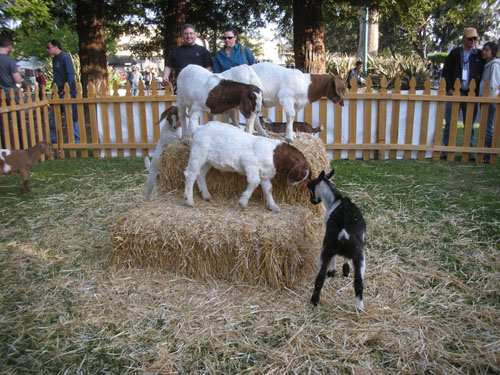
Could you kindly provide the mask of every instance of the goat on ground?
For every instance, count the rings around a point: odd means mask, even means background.
[[[264,86],[264,96],[263,103],[265,107],[270,107],[280,104],[283,108],[287,117],[287,123],[285,135],[285,139],[289,142],[293,142],[295,135],[293,129],[293,121],[296,113],[308,104],[318,100],[325,96],[333,102],[343,105],[343,99],[346,89],[346,82],[340,77],[327,74],[313,74],[303,73],[295,69],[288,69],[272,63],[265,62],[251,65],[251,68],[256,72]]]
[[[28,173],[38,161],[43,152],[46,158],[52,155],[53,149],[51,144],[43,141],[30,148],[23,150],[16,150],[0,149],[0,176],[15,173],[19,173],[21,177],[22,181],[19,195],[20,194],[31,191],[29,184],[29,177]]]
[[[144,159],[146,168],[149,172],[146,184],[146,200],[149,201],[157,181],[158,173],[159,160],[163,151],[163,148],[170,143],[180,138],[180,122],[178,116],[178,108],[175,106],[171,106],[163,112],[159,121],[154,125],[159,125],[163,120],[167,120],[160,130],[160,136],[151,160],[147,157]]]
[[[286,128],[287,122],[273,122],[267,118],[260,117],[259,119],[261,124],[266,129],[274,133],[286,133]],[[324,129],[320,126],[313,128],[309,123],[305,122],[293,121],[293,132],[301,132],[305,133],[314,134],[319,132]]]
[[[318,263],[318,272],[316,277],[314,291],[310,302],[317,306],[326,276],[333,277],[335,273],[335,256],[342,256],[346,261],[343,267],[343,275],[348,277],[349,269],[348,259],[352,260],[354,269],[354,279],[355,301],[356,307],[360,310],[364,310],[363,297],[363,283],[366,264],[364,248],[366,237],[366,223],[358,207],[347,197],[342,196],[330,180],[334,173],[334,168],[326,175],[323,170],[318,177],[307,184],[311,197],[311,203],[316,204],[323,202],[326,211],[325,220],[326,231]]]
[[[179,110],[179,118],[181,123],[183,143],[187,144],[191,135],[193,130],[193,126],[198,124],[199,112],[202,111],[212,114],[221,114],[238,106],[241,112],[247,120],[247,129],[252,129],[262,105],[262,95],[261,90],[257,85],[243,83],[225,79],[221,74],[213,74],[204,68],[197,65],[190,64],[182,70],[177,79],[177,103]]]
[[[206,174],[213,167],[223,172],[227,171],[236,172],[246,176],[248,184],[246,189],[242,194],[238,202],[241,207],[247,207],[248,201],[256,187],[260,184],[266,200],[267,207],[274,212],[279,212],[280,208],[275,204],[271,192],[272,185],[271,180],[278,172],[286,175],[288,185],[295,186],[302,181],[310,178],[310,166],[303,154],[296,148],[278,140],[253,135],[242,131],[231,125],[216,121],[212,121],[194,131],[188,164],[184,173],[186,178],[184,197],[188,206],[194,206],[193,193],[194,182],[196,182],[204,200],[210,200],[211,196],[206,185]]]

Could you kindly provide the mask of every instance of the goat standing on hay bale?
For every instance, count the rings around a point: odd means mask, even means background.
[[[0,149],[0,176],[15,173],[19,173],[22,179],[22,182],[19,195],[20,194],[31,191],[29,184],[29,178],[28,173],[38,161],[42,153],[43,153],[47,159],[53,153],[52,144],[43,141],[26,150],[16,150]]]
[[[295,186],[305,179],[310,178],[311,171],[309,163],[301,152],[294,147],[278,140],[252,135],[230,125],[216,121],[211,121],[196,130],[193,137],[188,164],[184,173],[186,178],[184,198],[188,206],[194,206],[193,191],[195,179],[204,200],[210,200],[211,196],[206,185],[206,175],[212,167],[224,172],[228,171],[246,175],[248,184],[246,189],[242,194],[238,202],[241,207],[247,207],[248,201],[256,187],[260,184],[266,200],[267,207],[274,212],[279,212],[280,208],[275,203],[271,194],[271,179],[278,173],[285,173],[288,185]]]
[[[153,190],[156,185],[158,174],[158,169],[159,159],[163,151],[163,148],[170,143],[180,138],[180,122],[178,118],[178,108],[175,106],[171,106],[163,112],[159,120],[155,125],[159,124],[166,119],[166,123],[162,127],[160,131],[160,137],[151,160],[147,156],[145,159],[145,166],[149,173],[146,183],[146,200],[149,201]]]
[[[318,177],[307,184],[311,197],[311,203],[316,204],[323,203],[327,212],[324,219],[326,227],[326,231],[318,264],[318,271],[311,303],[317,306],[326,276],[333,277],[335,273],[335,257],[338,255],[353,261],[354,271],[355,304],[358,309],[364,310],[363,297],[363,282],[365,270],[365,257],[364,248],[366,233],[366,226],[365,221],[359,209],[348,197],[344,197],[334,186],[330,180],[334,173],[334,168],[326,175],[323,170]],[[343,269],[343,274],[347,277],[349,273],[349,265],[346,260]]]
[[[178,93],[177,102],[179,110],[179,115],[182,128],[182,139],[184,144],[188,144],[191,135],[193,131],[193,125],[198,123],[199,112],[202,111],[212,114],[221,114],[238,107],[242,114],[247,120],[247,128],[249,132],[253,132],[254,124],[261,110],[262,104],[262,91],[257,85],[238,82],[233,80],[225,79],[222,74],[214,74],[203,68],[197,65],[190,64],[181,71],[177,79],[177,87]],[[262,129],[258,122],[258,129]]]

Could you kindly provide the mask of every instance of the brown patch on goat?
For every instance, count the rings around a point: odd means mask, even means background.
[[[160,124],[166,117],[167,120],[173,129],[176,129],[181,126],[178,114],[178,107],[174,106],[170,106],[168,109],[164,110],[160,117],[159,121],[154,125],[156,125]],[[175,124],[173,121],[173,116],[177,117],[176,118]]]
[[[256,96],[253,92],[260,92],[260,89],[256,86],[228,80],[220,80],[222,81],[209,92],[205,105],[210,109],[211,114],[220,114],[232,108],[238,107],[245,118],[250,117],[251,113],[255,111],[256,103]]]
[[[286,175],[286,180],[288,185],[301,181],[306,177],[311,178],[311,171],[309,163],[302,153],[296,148],[286,143],[282,143],[275,148],[273,156],[273,160],[277,173],[282,173]]]
[[[38,161],[42,153],[48,158],[51,156],[53,151],[52,144],[43,141],[26,150],[12,150],[10,154],[2,153],[3,160],[3,166],[0,170],[0,176],[6,174],[19,173],[22,179],[22,182],[20,190],[20,194],[31,191],[29,184],[29,178],[28,173]],[[5,165],[9,165],[11,169],[5,174],[4,169]]]
[[[327,74],[311,74],[311,83],[308,90],[308,99],[310,103],[318,100],[325,96],[329,99],[334,103],[339,103],[342,107],[344,104],[343,98],[346,91],[346,84],[344,80],[338,76],[334,76]]]
[[[296,132],[301,132],[305,133],[314,134],[321,131],[320,127],[313,128],[310,124],[306,122],[302,122],[294,121],[293,124],[293,130]],[[286,129],[286,122],[264,122],[261,116],[260,120],[262,125],[268,130],[275,133],[285,133]]]

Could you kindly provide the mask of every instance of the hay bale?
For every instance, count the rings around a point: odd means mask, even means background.
[[[152,267],[182,274],[192,278],[211,279],[245,282],[254,285],[268,286],[274,289],[291,288],[306,276],[310,279],[313,274],[323,235],[322,217],[309,208],[295,205],[281,204],[281,213],[277,214],[270,212],[261,203],[251,202],[246,209],[241,209],[236,203],[222,197],[215,197],[209,202],[199,201],[194,208],[185,206],[181,194],[176,191],[159,200],[147,203],[141,207],[130,212],[118,221],[113,230],[113,245],[111,263],[118,266],[135,267]]]
[[[184,191],[184,171],[187,165],[189,157],[189,147],[178,141],[170,144],[166,147],[159,161],[159,174],[160,178],[159,185],[161,194],[165,194],[174,190]],[[237,201],[242,192],[246,189],[247,184],[246,177],[233,172],[221,172],[213,168],[207,175],[207,185],[212,197],[223,197]],[[310,164],[313,176],[317,176],[322,170],[330,170],[330,160],[322,140],[309,134],[297,133],[297,138],[292,144],[302,152]],[[311,207],[309,195],[306,184],[302,183],[296,187],[287,186],[285,176],[277,175],[272,181],[272,194],[276,204],[280,205],[284,203],[295,204]],[[266,201],[260,187],[253,192],[250,201],[259,202]],[[273,138],[284,140],[284,135],[269,133]],[[194,203],[198,205],[198,199]],[[314,210],[319,213],[318,209]]]

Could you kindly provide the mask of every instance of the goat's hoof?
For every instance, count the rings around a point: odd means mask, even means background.
[[[247,208],[248,204],[248,202],[243,201],[239,200],[241,201],[238,201],[239,206],[243,208]]]
[[[287,135],[285,136],[285,140],[290,143],[292,143],[295,139],[296,138],[295,134],[291,133],[293,134]]]
[[[319,298],[317,298],[313,296],[311,299],[311,303],[315,306],[318,306]]]
[[[185,198],[185,204],[190,207],[193,207],[194,205],[194,201],[187,198]]]
[[[350,268],[348,263],[344,263],[343,268],[343,275],[344,277],[348,277],[350,272]]]
[[[356,296],[355,302],[356,308],[361,311],[364,311],[364,305],[363,300],[361,300],[357,297]]]
[[[280,208],[277,206],[268,206],[269,210],[270,210],[274,213],[278,213],[280,212]]]
[[[203,195],[202,193],[202,196],[203,200],[208,201],[212,200],[211,199],[211,195],[210,194],[206,195]]]
[[[331,278],[335,277],[336,273],[336,270],[332,270],[334,271],[327,271],[327,277],[333,277]]]

